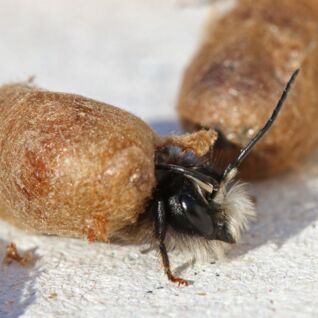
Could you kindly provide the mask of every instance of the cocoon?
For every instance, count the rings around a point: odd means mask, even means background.
[[[153,160],[156,136],[146,124],[134,116],[118,108],[76,95],[51,92],[24,85],[16,84],[0,87],[0,149],[0,196],[3,205],[1,211],[3,217],[21,227],[35,232],[79,237],[85,235],[90,239],[106,240],[112,231],[134,222],[143,208],[146,199],[150,197],[155,184]]]
[[[290,94],[286,106],[276,124],[266,138],[256,146],[241,167],[240,176],[247,178],[258,178],[271,176],[292,166],[317,146],[318,138],[317,130],[318,116],[318,92],[316,88],[318,76],[318,50],[317,46],[318,14],[318,3],[314,0],[299,1],[295,0],[261,0],[257,1],[241,0],[234,9],[216,22],[208,25],[204,39],[197,53],[185,72],[178,103],[178,112],[182,123],[186,130],[193,131],[209,128],[216,129],[220,134],[215,149],[221,150],[224,160],[230,161],[263,124],[270,113],[289,75],[297,68],[302,69],[297,82]]]

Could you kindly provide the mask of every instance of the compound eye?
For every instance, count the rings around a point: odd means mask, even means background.
[[[189,223],[195,228],[197,232],[206,237],[211,237],[214,232],[214,227],[213,222],[210,215],[208,206],[203,202],[189,195],[185,194],[180,196],[180,200],[183,211]]]

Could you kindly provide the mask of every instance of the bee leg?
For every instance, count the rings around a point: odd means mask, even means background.
[[[170,268],[170,264],[168,255],[164,241],[166,233],[166,226],[167,228],[166,219],[166,214],[163,200],[159,199],[160,200],[157,200],[155,224],[155,230],[156,236],[159,241],[159,248],[165,272],[169,280],[173,282],[178,284],[179,286],[182,285],[187,286],[189,283],[185,280],[181,278],[177,277],[173,275]]]

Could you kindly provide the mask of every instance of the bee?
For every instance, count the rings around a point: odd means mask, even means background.
[[[163,140],[155,134],[147,124],[131,114],[115,107],[76,95],[50,92],[25,85],[8,85],[0,88],[0,119],[2,123],[0,130],[0,197],[2,204],[0,215],[6,220],[31,232],[64,236],[86,237],[91,241],[97,240],[106,242],[149,243],[159,250],[165,272],[169,280],[180,285],[188,285],[187,281],[172,274],[167,252],[173,248],[192,253],[197,257],[207,257],[228,245],[238,241],[241,233],[255,214],[255,209],[243,185],[235,180],[238,167],[255,145],[271,127],[283,105],[291,85],[298,73],[298,69],[293,74],[272,114],[265,125],[240,152],[237,158],[221,171],[201,161],[203,157],[182,149],[198,148],[196,154],[205,153],[202,149],[215,140],[215,132],[202,132]]]

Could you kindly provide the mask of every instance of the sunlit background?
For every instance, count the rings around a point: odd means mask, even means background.
[[[53,90],[77,93],[109,103],[126,109],[148,121],[170,120],[175,117],[175,102],[183,70],[198,45],[206,16],[210,13],[208,4],[212,1],[170,0],[165,1],[153,0],[109,0],[105,1],[95,0],[53,0],[15,0],[5,1],[1,0],[0,5],[0,50],[1,54],[0,83],[15,81],[24,81],[31,76],[35,76],[35,83],[41,87]],[[221,11],[232,2],[223,0],[217,2],[213,9],[214,13]]]

